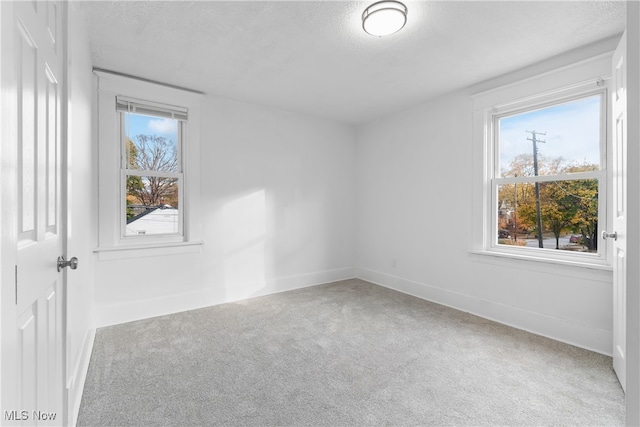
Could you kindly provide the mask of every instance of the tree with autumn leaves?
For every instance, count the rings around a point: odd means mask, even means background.
[[[559,240],[564,233],[578,233],[582,235],[582,242],[589,251],[597,251],[598,211],[598,179],[578,179],[572,180],[544,181],[539,183],[541,211],[542,234],[553,234],[556,240],[556,249],[560,249]],[[537,214],[534,190],[534,183],[502,184],[498,190],[498,206],[506,206],[512,209],[513,213],[508,222],[500,226],[513,230],[514,234],[533,233],[537,235]],[[539,176],[575,174],[600,170],[598,165],[586,163],[569,165],[561,158],[546,158],[539,154],[538,158]],[[513,159],[506,170],[502,171],[502,177],[521,177],[534,176],[532,155],[522,154]]]
[[[175,145],[163,137],[152,135],[137,135],[134,141],[127,138],[128,156],[128,169],[162,172],[178,172],[178,160]],[[131,205],[141,205],[148,207],[167,205],[178,207],[178,187],[176,178],[166,177],[127,175],[127,218],[134,217],[136,213]]]

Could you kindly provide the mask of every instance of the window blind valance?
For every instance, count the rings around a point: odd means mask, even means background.
[[[188,121],[188,109],[186,108],[156,103],[148,101],[143,101],[131,98],[116,96],[116,111],[121,112],[125,112],[137,114],[154,116],[184,121]]]

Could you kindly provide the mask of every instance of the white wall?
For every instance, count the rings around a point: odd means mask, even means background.
[[[93,158],[92,129],[93,88],[91,63],[88,38],[82,19],[74,9],[73,3],[69,3],[68,38],[68,79],[67,83],[68,101],[68,168],[67,172],[68,186],[68,239],[66,251],[67,259],[75,255],[79,260],[79,268],[74,271],[66,270],[67,280],[67,333],[66,340],[67,362],[66,373],[68,424],[75,425],[95,332],[94,315],[94,298],[93,249],[95,245],[97,225],[93,200],[96,186],[93,180],[92,165]]]
[[[359,127],[357,137],[357,276],[374,282],[523,329],[607,354],[612,351],[612,272],[536,262],[496,258],[471,254],[472,203],[474,184],[472,157],[472,108],[469,96],[474,92],[470,88]]]
[[[215,289],[214,300],[236,299],[354,276],[354,176],[355,149],[354,134],[351,127],[299,115],[222,99],[208,98],[203,116],[211,118],[203,132],[202,153],[202,209],[206,216],[203,234],[205,240],[203,273],[204,285]]]
[[[270,108],[205,95],[202,112],[200,197],[203,245],[162,255],[150,250],[143,257],[96,260],[96,323],[102,326],[357,276],[364,279],[521,328],[607,354],[611,353],[612,319],[611,272],[471,255],[472,200],[473,192],[471,93],[556,68],[589,56],[582,52],[574,52],[532,67],[530,73],[520,71],[361,126],[357,128]],[[586,50],[591,56],[616,46],[613,39]]]
[[[189,253],[106,260],[98,259],[96,263],[96,301],[98,326],[122,322],[352,277],[354,261],[354,189],[355,139],[352,127],[288,112],[207,96],[203,100],[201,139],[200,207],[203,245],[193,247]]]

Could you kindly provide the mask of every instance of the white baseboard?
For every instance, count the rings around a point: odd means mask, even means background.
[[[611,356],[612,352],[613,332],[559,318],[488,300],[405,279],[366,268],[358,267],[355,273],[357,278],[462,311],[466,312],[519,329],[603,354]]]
[[[95,313],[95,317],[96,327],[99,328],[139,320],[200,308],[207,306],[204,293],[203,291],[199,290],[187,293],[174,294],[114,304],[104,305],[100,305],[96,302]]]
[[[66,405],[68,417],[67,425],[74,426],[76,425],[79,413],[83,391],[95,338],[95,329],[89,329],[86,334],[82,346],[81,354],[78,355],[72,369],[73,373],[69,378],[66,388]]]
[[[97,328],[170,314],[256,297],[332,282],[354,278],[354,267],[338,269],[292,276],[282,277],[262,283],[244,285],[245,292],[236,292],[232,295],[220,296],[219,290],[212,288],[205,288],[201,290],[186,293],[165,295],[115,304],[104,305],[96,304],[96,312],[95,319]]]
[[[248,292],[221,296],[212,288],[186,293],[161,296],[116,304],[96,306],[96,327],[102,327],[190,310],[317,285],[356,277],[392,289],[510,326],[603,354],[611,356],[612,350],[612,332],[576,322],[523,309],[429,285],[405,279],[370,269],[360,267],[348,268],[284,277],[247,287]]]

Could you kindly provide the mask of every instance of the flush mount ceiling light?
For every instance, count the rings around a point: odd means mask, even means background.
[[[383,36],[392,34],[403,28],[406,23],[407,17],[407,8],[404,4],[397,1],[379,1],[366,8],[362,16],[363,26],[364,31],[372,35],[379,36]]]

